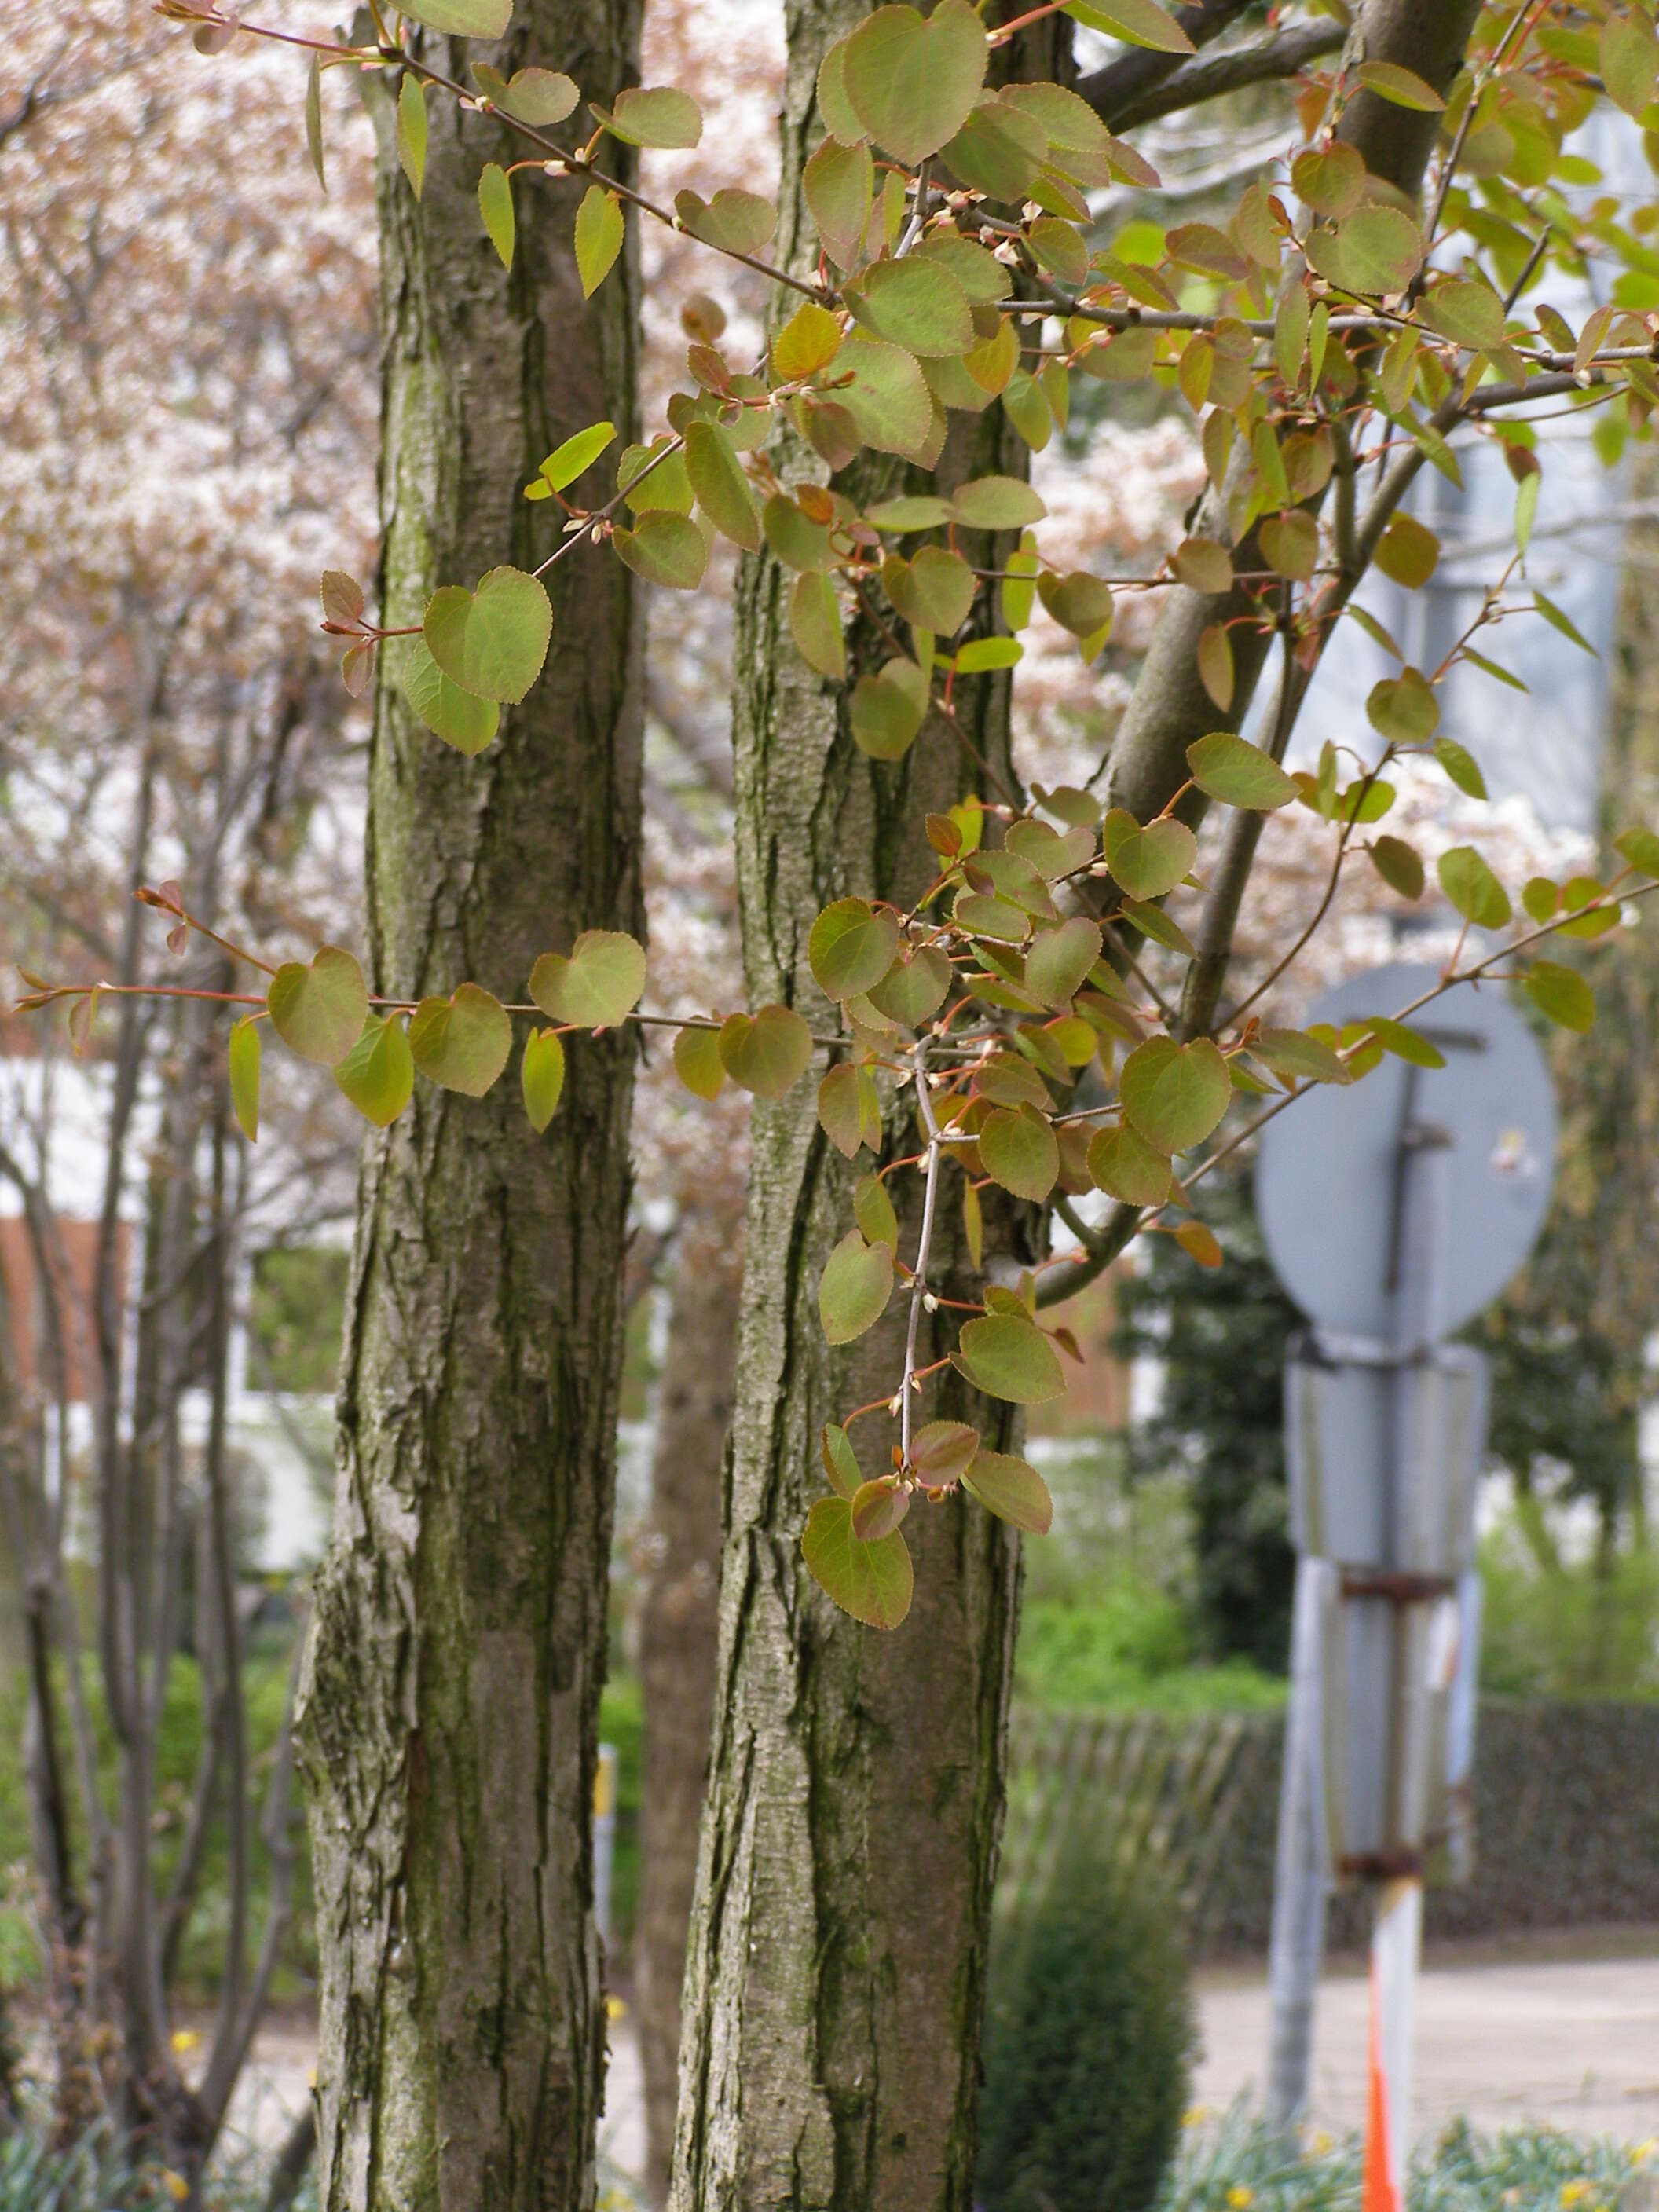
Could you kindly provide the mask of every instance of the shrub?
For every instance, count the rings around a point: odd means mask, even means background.
[[[1040,1903],[1004,1927],[993,1954],[985,2038],[976,2197],[992,2212],[1148,2212],[1170,2159],[1185,2107],[1194,2031],[1188,1972],[1177,1917],[1164,1889],[1142,1872],[1115,1869],[1092,1838],[1079,1838],[1063,1852],[1052,1884]]]

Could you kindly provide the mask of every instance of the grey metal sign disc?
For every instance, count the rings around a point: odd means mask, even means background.
[[[1431,1039],[1446,1056],[1443,1069],[1415,1069],[1391,1056],[1352,1086],[1313,1086],[1261,1132],[1255,1185],[1257,1209],[1269,1255],[1286,1290],[1310,1318],[1327,1329],[1381,1339],[1395,1319],[1389,1270],[1401,1133],[1407,1121],[1432,1120],[1451,1138],[1437,1319],[1448,1334],[1475,1315],[1503,1289],[1526,1258],[1547,1211],[1554,1161],[1556,1117],[1551,1079],[1537,1042],[1499,984],[1459,985],[1412,1018],[1412,1026]],[[1397,963],[1350,979],[1320,997],[1308,1019],[1341,1024],[1369,1014],[1392,1015],[1438,982],[1436,969]]]

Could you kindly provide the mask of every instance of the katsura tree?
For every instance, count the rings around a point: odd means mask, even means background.
[[[1346,24],[1285,23],[1216,45],[1237,7],[1053,0],[1019,13],[848,1],[794,14],[777,200],[730,185],[671,205],[635,181],[635,149],[696,148],[697,102],[676,88],[607,80],[567,21],[510,31],[510,0],[435,0],[313,48],[308,113],[319,137],[320,71],[367,79],[387,135],[387,228],[444,236],[391,293],[388,520],[381,586],[323,585],[349,681],[381,660],[373,890],[376,972],[325,945],[271,970],[256,945],[230,1038],[232,1097],[252,1124],[262,1036],[331,1067],[347,1097],[393,1134],[370,1159],[346,1396],[341,1526],[307,1709],[331,1981],[323,2059],[330,2205],[541,2202],[580,2186],[598,2039],[566,2039],[592,2001],[576,1923],[550,1912],[515,1943],[521,1880],[580,1892],[580,1794],[549,1792],[536,1862],[511,1866],[521,1805],[516,1734],[552,1700],[585,1738],[587,1689],[501,1617],[550,1559],[521,1486],[482,1486],[558,1435],[592,1435],[605,1388],[551,1395],[568,1427],[498,1426],[507,1384],[549,1340],[498,1294],[519,1218],[485,1200],[487,1164],[546,1134],[571,1251],[607,1249],[633,1035],[666,1018],[644,1006],[647,962],[617,926],[610,755],[562,751],[539,784],[524,735],[580,672],[612,666],[595,610],[629,573],[694,592],[718,533],[745,554],[738,637],[737,841],[749,1002],[669,1021],[688,1089],[756,1101],[714,1748],[683,2044],[677,2203],[963,2205],[1017,1578],[1012,1531],[1046,1531],[1051,1508],[1019,1449],[1020,1409],[1061,1395],[1073,1346],[1052,1308],[1139,1233],[1170,1236],[1200,1265],[1218,1259],[1190,1194],[1307,1085],[1438,1058],[1412,1017],[1445,990],[1512,982],[1567,1034],[1593,1018],[1593,985],[1551,952],[1556,935],[1593,939],[1659,884],[1659,836],[1638,824],[1596,874],[1519,887],[1521,908],[1475,842],[1443,852],[1436,886],[1462,928],[1438,981],[1391,1014],[1337,1030],[1263,1021],[1258,1006],[1317,928],[1329,893],[1292,929],[1265,978],[1224,1004],[1233,930],[1262,818],[1304,806],[1328,836],[1332,886],[1352,866],[1415,901],[1428,887],[1422,854],[1380,825],[1391,769],[1422,755],[1465,794],[1484,789],[1480,764],[1441,726],[1439,686],[1455,665],[1503,679],[1505,622],[1573,633],[1528,573],[1540,413],[1611,407],[1643,429],[1658,389],[1639,223],[1565,189],[1594,174],[1568,142],[1600,100],[1646,127],[1659,55],[1644,6],[1364,0]],[[1006,740],[1023,631],[1056,623],[1092,662],[1110,635],[1113,580],[1051,559],[1022,457],[1063,426],[1079,378],[1176,393],[1200,420],[1210,489],[1151,578],[1168,595],[1098,790],[1021,786]],[[734,361],[696,328],[665,423],[637,440],[617,407],[581,409],[566,386],[580,356],[568,321],[538,388],[557,394],[562,431],[453,540],[412,528],[410,486],[447,492],[467,461],[479,409],[521,406],[526,352],[477,325],[538,298],[559,207],[584,300],[625,299],[631,228],[663,222],[774,286],[763,351]],[[1300,70],[1281,160],[1217,221],[1179,221],[1116,252],[1091,193],[1132,186],[1155,207],[1158,180],[1125,134],[1139,118]],[[1516,479],[1515,544],[1466,630],[1432,667],[1413,666],[1354,594],[1373,567],[1421,587],[1440,547],[1406,496],[1425,467],[1455,476],[1475,440],[1502,450]],[[1367,627],[1399,672],[1366,702],[1376,743],[1284,760],[1320,657],[1343,622]],[[560,1492],[563,1571],[591,1568],[604,1486]],[[1572,322],[1549,295],[1594,257],[1624,272],[1616,299]],[[208,48],[272,34],[208,0],[167,0]],[[550,851],[586,871],[556,913],[524,896]],[[1127,49],[1073,88],[1073,22]],[[468,362],[467,409],[410,407]],[[545,2062],[540,2100],[520,2103],[525,2021]],[[429,35],[507,37],[492,59],[439,50]],[[145,894],[187,942],[196,921],[182,892]],[[27,1004],[86,1003],[92,981],[52,981]]]

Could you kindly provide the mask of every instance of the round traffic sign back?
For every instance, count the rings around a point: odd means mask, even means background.
[[[1437,1311],[1441,1329],[1450,1334],[1502,1291],[1525,1259],[1545,1216],[1553,1173],[1556,1119],[1552,1085],[1540,1047],[1500,985],[1457,985],[1410,1020],[1445,1056],[1443,1068],[1419,1069],[1391,1056],[1352,1086],[1314,1086],[1261,1130],[1255,1189],[1267,1252],[1288,1292],[1310,1319],[1328,1329],[1380,1339],[1389,1334],[1396,1319],[1389,1270],[1401,1136],[1408,1124],[1436,1123],[1451,1140]],[[1402,963],[1352,978],[1321,996],[1309,1018],[1340,1025],[1370,1014],[1392,1016],[1439,981],[1437,970]]]

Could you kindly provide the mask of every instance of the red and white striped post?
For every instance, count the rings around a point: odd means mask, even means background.
[[[1423,1887],[1417,1879],[1401,1879],[1383,1883],[1376,1893],[1370,1956],[1368,2116],[1363,2212],[1404,2212],[1410,2139],[1410,2099],[1413,1997],[1420,1946]]]

